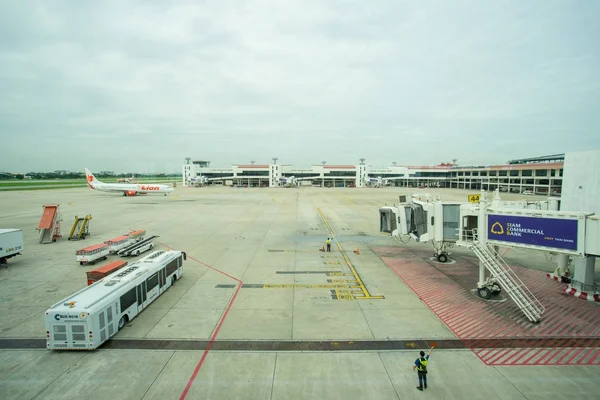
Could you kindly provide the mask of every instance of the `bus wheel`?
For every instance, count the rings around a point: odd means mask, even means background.
[[[118,326],[118,331],[119,331],[124,327],[126,322],[127,322],[127,318],[126,316],[122,316],[119,321]]]
[[[177,279],[175,274],[172,278],[172,287],[175,283]]]

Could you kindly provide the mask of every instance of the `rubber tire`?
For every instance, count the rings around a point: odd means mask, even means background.
[[[118,331],[119,331],[124,328],[125,324],[126,324],[127,320],[126,316],[122,316],[119,321],[118,326]]]
[[[497,285],[499,289],[499,290],[494,293],[497,294],[501,293],[502,289],[503,288],[499,285]]]
[[[177,280],[177,278],[175,274],[172,278],[172,281],[171,286],[174,286]]]
[[[482,298],[486,299],[490,299],[491,297],[491,291],[487,288],[479,288],[478,291],[478,295]]]
[[[442,253],[437,256],[437,260],[442,263],[444,263],[448,261],[448,257],[447,255]]]

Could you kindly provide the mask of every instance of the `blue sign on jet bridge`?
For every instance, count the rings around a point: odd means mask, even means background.
[[[577,246],[578,220],[572,219],[545,218],[535,217],[528,217],[508,215],[488,214],[488,240],[507,242],[518,244],[539,246],[576,251]]]

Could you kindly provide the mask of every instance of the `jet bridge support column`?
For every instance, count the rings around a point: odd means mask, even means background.
[[[487,201],[486,194],[483,190],[480,195],[479,210],[478,223],[477,242],[481,245],[485,245],[487,241],[487,228],[486,213]],[[478,289],[485,286],[486,279],[486,268],[483,260],[479,259],[479,274]]]
[[[574,269],[573,280],[570,286],[581,292],[595,292],[594,283],[595,263],[596,257],[592,256],[576,257],[574,263]]]
[[[559,254],[557,257],[557,267],[556,274],[560,277],[564,275],[567,270],[568,267],[569,255],[563,254]]]

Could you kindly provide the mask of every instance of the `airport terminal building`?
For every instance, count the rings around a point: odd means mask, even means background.
[[[224,185],[242,187],[278,187],[301,186],[340,187],[372,187],[389,186],[412,187],[429,187],[494,190],[498,187],[502,192],[527,193],[545,195],[556,195],[561,193],[563,173],[564,153],[548,156],[516,160],[512,160],[502,165],[474,166],[460,166],[449,163],[444,163],[433,166],[402,166],[392,165],[386,168],[375,168],[365,163],[363,158],[358,164],[340,165],[328,165],[324,163],[304,168],[277,163],[267,164],[244,164],[234,165],[228,168],[210,168],[210,161],[194,161],[190,158],[186,158],[183,168],[183,186]]]

